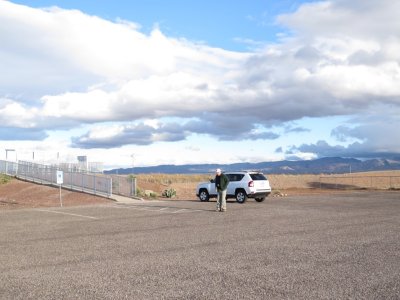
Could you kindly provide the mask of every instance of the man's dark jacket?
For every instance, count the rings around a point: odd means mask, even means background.
[[[223,173],[222,172],[218,181],[217,179],[218,176],[215,177],[216,189],[219,192],[227,189],[228,183],[229,185],[229,180],[227,176]]]

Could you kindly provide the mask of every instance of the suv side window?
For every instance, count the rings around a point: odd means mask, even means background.
[[[250,174],[250,177],[254,180],[267,180],[267,179],[263,174],[259,173],[254,173],[256,174]]]
[[[227,174],[228,179],[229,177],[230,182],[241,181],[244,176],[244,174]]]

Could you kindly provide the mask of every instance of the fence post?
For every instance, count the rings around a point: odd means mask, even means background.
[[[136,177],[132,177],[131,180],[131,196],[135,197],[136,195],[136,181],[137,183],[136,179],[137,181]]]
[[[110,177],[108,182],[109,182],[110,185],[109,190],[109,197],[113,196],[112,195],[112,183],[113,179],[114,178]]]

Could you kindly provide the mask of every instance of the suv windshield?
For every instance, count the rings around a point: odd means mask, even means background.
[[[263,174],[259,173],[254,173],[256,174],[249,174],[252,179],[255,180],[267,180],[267,179]]]

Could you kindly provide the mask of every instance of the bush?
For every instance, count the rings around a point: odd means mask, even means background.
[[[162,195],[163,196],[169,198],[175,197],[176,195],[176,190],[172,188],[169,189],[164,191]]]
[[[8,183],[11,179],[11,177],[7,175],[1,174],[0,175],[0,184],[4,184]]]

